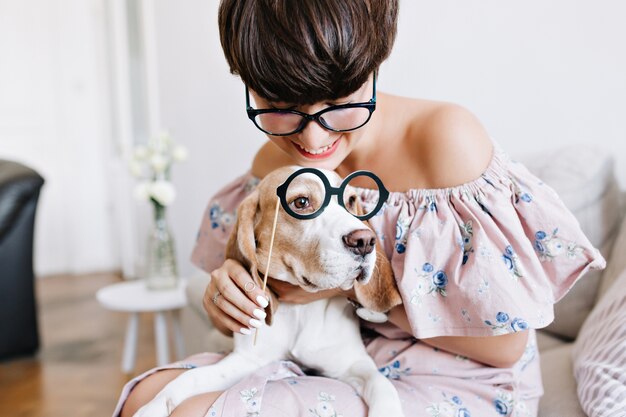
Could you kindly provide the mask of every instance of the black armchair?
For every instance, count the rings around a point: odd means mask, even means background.
[[[34,287],[33,254],[34,220],[40,190],[44,182],[43,178],[35,171],[16,162],[0,160],[0,360],[19,355],[32,354],[38,349],[39,343]]]

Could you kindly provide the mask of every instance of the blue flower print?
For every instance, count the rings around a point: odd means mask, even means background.
[[[520,262],[519,258],[513,249],[511,245],[508,245],[505,249],[502,258],[509,272],[513,278],[517,279],[523,277],[523,271]]]
[[[469,409],[464,406],[462,400],[456,395],[451,397],[442,391],[443,401],[430,403],[432,404],[425,408],[429,416],[434,417],[452,416],[455,417],[472,417]]]
[[[260,182],[260,179],[256,177],[251,177],[246,183],[244,186],[244,191],[247,195],[248,194],[255,190]]]
[[[401,369],[399,360],[396,360],[390,365],[385,366],[379,369],[379,373],[380,371],[386,378],[396,380],[400,380],[402,375],[409,375],[411,368],[407,368]]]
[[[210,220],[211,228],[214,229],[220,228],[222,232],[226,232],[226,228],[230,226],[234,223],[236,216],[235,212],[227,212],[223,210],[219,203],[214,203],[209,210],[209,216]]]
[[[395,237],[396,241],[395,248],[397,253],[401,254],[405,252],[409,233],[408,232],[410,222],[409,218],[401,216],[396,223],[396,235]]]
[[[527,193],[523,193],[520,197],[521,200],[527,203],[529,203],[533,201],[532,195],[531,195]]]
[[[445,288],[446,286],[448,281],[447,276],[443,271],[437,271],[433,276],[433,283],[437,288],[438,292],[439,290],[444,291],[444,297],[445,295]]]
[[[490,211],[484,204],[481,200],[480,196],[475,194],[474,199],[481,209],[487,214],[491,217],[493,217],[492,213]]]
[[[494,401],[494,405],[498,414],[505,416],[508,414],[508,408],[506,404],[502,401],[498,399],[495,399]]]
[[[582,257],[583,248],[573,241],[567,241],[558,236],[558,228],[555,228],[551,235],[549,235],[544,231],[540,230],[535,233],[535,241],[534,245],[541,261],[551,261],[560,256],[564,255],[571,259]]]
[[[462,261],[462,265],[465,265],[469,259],[469,256],[474,250],[472,246],[473,228],[472,221],[468,219],[468,221],[460,225],[461,237],[461,248],[463,252]]]
[[[426,195],[424,204],[423,204],[418,208],[424,210],[425,210],[436,213],[438,210],[436,202],[434,196],[427,196]]]
[[[511,320],[509,314],[502,312],[498,312],[496,315],[495,323],[490,320],[484,320],[484,323],[492,328],[493,335],[501,335],[525,330],[529,327],[527,322],[524,319],[516,317]]]
[[[332,403],[335,401],[335,396],[331,394],[324,392],[319,392],[317,400],[318,402],[314,408],[309,408],[310,415],[317,417],[343,417],[336,412]]]
[[[503,312],[499,312],[496,316],[496,321],[500,323],[505,323],[509,321],[509,315]]]
[[[512,393],[504,390],[496,389],[496,398],[493,399],[493,405],[497,413],[502,416],[509,416],[513,415],[521,417],[526,416],[530,417],[531,415],[528,409],[524,403],[515,399]]]
[[[260,409],[260,402],[257,397],[258,391],[255,387],[250,389],[240,391],[240,400],[244,405],[246,409],[246,417],[255,417],[259,415]]]
[[[448,283],[448,278],[446,273],[442,270],[435,271],[435,269],[431,263],[427,262],[423,264],[421,271],[415,270],[417,277],[416,287],[411,292],[410,302],[415,305],[421,306],[425,296],[429,295],[433,296],[440,295],[443,297],[447,297],[446,287]]]
[[[512,328],[514,332],[523,331],[527,329],[528,327],[528,323],[524,320],[519,318],[515,318],[511,323],[511,328]]]
[[[511,181],[513,187],[513,191],[515,196],[515,204],[518,204],[520,200],[526,203],[530,203],[534,200],[533,199],[532,195],[528,192],[523,190],[523,189],[517,181],[511,177],[509,177]]]

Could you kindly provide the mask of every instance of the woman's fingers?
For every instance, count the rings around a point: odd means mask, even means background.
[[[251,328],[260,327],[264,322],[266,314],[260,306],[252,301],[245,293],[248,288],[250,293],[257,288],[252,288],[254,282],[245,269],[236,261],[227,260],[224,265],[211,273],[211,281],[205,292],[203,303],[211,319],[218,326],[248,335]]]
[[[230,330],[244,334],[250,334],[252,328],[258,328],[262,326],[262,322],[256,318],[252,318],[240,310],[228,300],[223,297],[217,297],[216,304],[226,317],[225,324]]]
[[[225,261],[228,262],[232,262],[237,265],[230,270],[231,276],[238,286],[251,301],[263,308],[267,307],[268,303],[268,299],[263,290],[254,281],[246,269],[238,263],[230,260]]]
[[[239,286],[235,284],[231,278],[233,273],[228,274],[221,270],[216,283],[217,291],[219,291],[221,295],[244,312],[250,316],[250,318],[263,319],[265,318],[266,314],[258,305],[253,302],[245,295],[243,290]]]

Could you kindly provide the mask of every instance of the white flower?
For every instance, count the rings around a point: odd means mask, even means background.
[[[188,152],[187,148],[182,145],[176,145],[173,150],[172,152],[172,156],[175,161],[180,162],[185,161],[188,157]]]
[[[142,165],[136,158],[132,158],[129,162],[129,169],[132,175],[136,178],[141,178],[142,174]]]
[[[148,150],[146,146],[144,145],[137,145],[134,149],[134,157],[135,159],[140,161],[145,159],[148,155]]]
[[[166,151],[171,143],[171,139],[169,133],[166,131],[161,131],[151,140],[149,145],[152,150],[159,153]]]
[[[550,256],[556,257],[557,256],[563,253],[565,249],[565,245],[562,239],[558,238],[551,238],[546,244],[547,250]]]
[[[161,173],[166,169],[168,165],[168,161],[162,154],[158,153],[154,153],[151,157],[150,159],[150,163],[153,169],[157,174]]]
[[[444,402],[439,403],[433,403],[425,409],[431,416],[436,417],[454,417],[455,409],[451,404]]]
[[[336,414],[334,408],[330,402],[324,401],[320,401],[317,405],[315,409],[317,416],[322,417],[334,417]]]
[[[159,180],[152,183],[150,187],[150,196],[160,204],[164,206],[170,205],[174,200],[176,196],[175,188],[171,182],[163,180]]]
[[[135,186],[134,193],[135,198],[140,201],[144,201],[149,199],[150,197],[151,183],[149,182],[144,181],[139,183]]]

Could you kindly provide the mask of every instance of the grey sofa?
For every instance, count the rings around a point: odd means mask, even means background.
[[[600,249],[608,262],[607,270],[592,272],[579,281],[569,293],[556,306],[555,321],[545,329],[538,331],[538,340],[545,393],[540,402],[539,417],[586,417],[579,403],[577,395],[571,353],[580,328],[585,319],[620,271],[626,267],[626,237],[626,224],[622,226],[624,196],[616,181],[612,159],[607,151],[586,147],[572,147],[545,153],[519,158],[533,172],[555,189],[580,222],[581,226],[593,244]],[[211,326],[202,307],[202,296],[208,281],[208,274],[200,273],[189,280],[187,292],[190,305],[183,313],[183,326],[189,352],[230,350],[232,344],[231,339],[223,336]],[[198,329],[205,329],[200,337]]]

